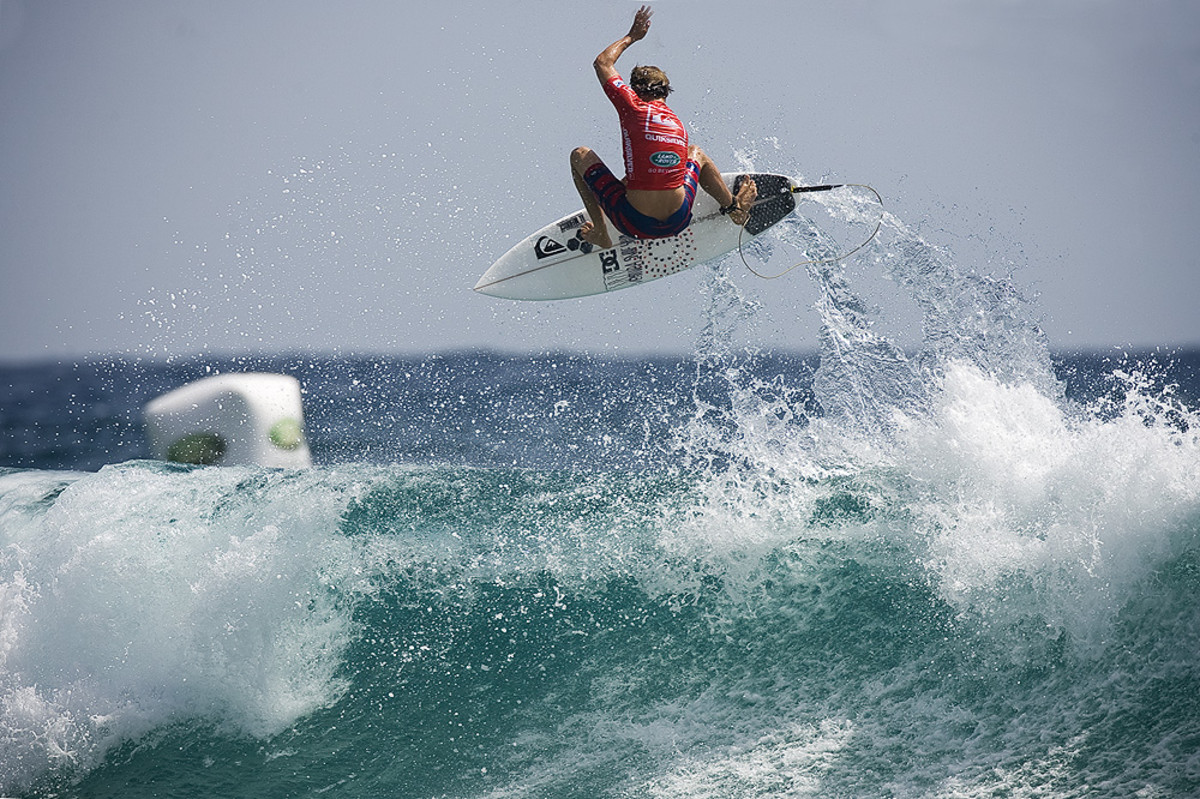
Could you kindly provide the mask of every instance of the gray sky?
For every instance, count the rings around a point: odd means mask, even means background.
[[[162,357],[204,351],[418,352],[477,346],[507,350],[567,348],[624,353],[691,351],[705,319],[704,275],[698,270],[631,291],[557,303],[515,303],[472,293],[477,277],[517,239],[579,206],[566,169],[569,149],[586,143],[619,164],[617,122],[590,69],[594,55],[627,30],[636,2],[544,0],[426,4],[317,0],[0,0],[0,361],[114,352]],[[749,153],[756,168],[816,181],[867,182],[879,189],[892,213],[974,269],[1016,273],[1056,348],[1200,344],[1200,5],[1186,0],[829,0],[658,0],[651,32],[617,64],[658,63],[673,77],[673,105],[699,144],[728,169]],[[766,348],[816,346],[815,292],[802,270],[768,283],[735,268],[734,280],[761,307],[743,342]]]

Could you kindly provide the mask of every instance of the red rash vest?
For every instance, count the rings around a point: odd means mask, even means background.
[[[644,101],[617,74],[604,84],[604,91],[618,112],[622,133],[627,188],[633,190],[671,190],[683,185],[688,151],[688,137],[682,122],[662,100]]]

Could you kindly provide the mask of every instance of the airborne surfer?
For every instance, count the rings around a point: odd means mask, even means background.
[[[664,101],[672,89],[665,73],[655,66],[635,66],[626,85],[614,65],[625,49],[643,38],[649,30],[652,11],[644,4],[635,14],[629,33],[600,52],[593,64],[596,74],[620,118],[626,176],[619,181],[594,151],[587,147],[573,149],[570,159],[573,178],[590,220],[579,229],[580,238],[603,249],[613,246],[604,216],[604,211],[622,233],[638,238],[665,238],[682,232],[689,224],[698,184],[719,203],[721,212],[738,225],[744,225],[758,191],[752,179],[741,180],[736,197],[726,185],[713,161],[698,147],[689,145],[684,125]]]

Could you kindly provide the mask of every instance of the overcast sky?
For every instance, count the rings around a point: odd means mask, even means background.
[[[706,307],[702,270],[614,294],[555,303],[516,303],[472,293],[478,276],[518,238],[579,206],[566,165],[570,148],[588,143],[615,165],[621,160],[615,116],[595,81],[590,60],[628,28],[636,2],[523,0],[435,3],[292,0],[0,0],[0,361],[120,353],[161,357],[207,351],[424,352],[466,347],[512,350],[577,349],[624,353],[693,351]],[[755,168],[815,181],[870,182],[899,219],[981,271],[1014,271],[1056,348],[1200,345],[1200,5],[1190,0],[778,0],[658,0],[651,32],[617,64],[656,63],[677,87],[671,102],[699,144],[730,170],[749,155]],[[734,280],[762,306],[745,342],[768,348],[808,349],[816,345],[815,292],[803,270],[769,284],[735,268]]]

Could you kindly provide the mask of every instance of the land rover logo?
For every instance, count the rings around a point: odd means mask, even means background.
[[[681,162],[681,158],[677,153],[670,151],[659,151],[654,153],[650,157],[650,161],[655,165],[661,167],[671,167],[676,166]]]

